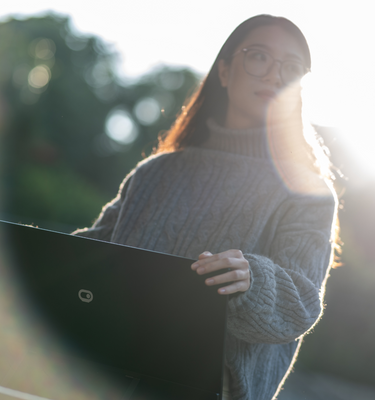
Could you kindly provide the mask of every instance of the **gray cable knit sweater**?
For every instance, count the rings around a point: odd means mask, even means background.
[[[276,167],[269,154],[265,132],[261,130],[238,131],[224,129],[209,121],[210,137],[201,147],[188,147],[184,151],[153,156],[140,163],[125,179],[116,198],[105,206],[99,217],[92,227],[76,231],[74,234],[197,259],[198,255],[206,250],[216,253],[231,249],[240,249],[249,262],[251,275],[251,286],[246,292],[235,295],[229,300],[226,363],[229,372],[231,396],[235,400],[269,400],[274,396],[295,359],[301,337],[319,318],[322,308],[322,296],[331,256],[331,230],[338,203],[325,182],[314,173],[303,166],[284,161],[278,162]],[[277,170],[287,171],[287,186]]]

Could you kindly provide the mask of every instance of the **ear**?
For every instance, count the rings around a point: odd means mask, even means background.
[[[229,65],[224,59],[220,59],[218,63],[218,73],[220,81],[222,87],[227,87],[228,81],[229,69]]]

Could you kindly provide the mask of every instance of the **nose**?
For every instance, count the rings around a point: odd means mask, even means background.
[[[281,61],[275,60],[274,60],[267,73],[261,80],[270,82],[278,87],[280,87],[283,85],[283,81],[281,75]]]

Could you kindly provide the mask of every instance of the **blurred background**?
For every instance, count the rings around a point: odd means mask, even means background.
[[[336,186],[340,196],[341,237],[344,244],[341,258],[342,266],[332,270],[327,286],[325,315],[312,333],[306,336],[294,371],[279,399],[375,399],[375,161],[375,133],[372,119],[375,103],[374,54],[372,50],[375,28],[371,18],[371,3],[366,1],[351,3],[335,1],[235,1],[217,4],[207,1],[138,1],[74,2],[54,0],[54,7],[46,1],[14,1],[0,9],[0,191],[0,219],[29,224],[67,233],[92,223],[105,203],[114,197],[123,178],[144,155],[149,155],[156,143],[157,135],[169,128],[187,95],[191,94],[209,69],[226,38],[236,26],[246,18],[262,13],[285,16],[297,24],[305,34],[311,48],[313,64],[312,71],[303,81],[305,110],[331,152],[333,162],[345,176],[337,175]]]

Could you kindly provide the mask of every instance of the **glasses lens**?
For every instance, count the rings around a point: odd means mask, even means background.
[[[281,68],[281,76],[284,82],[288,83],[301,79],[305,73],[305,69],[303,65],[297,62],[291,61],[284,61]]]
[[[245,71],[249,74],[253,76],[260,77],[266,76],[269,72],[274,62],[273,57],[269,54],[265,52],[258,50],[253,50],[249,49],[245,54],[244,63]],[[305,73],[305,69],[303,65],[297,61],[286,60],[281,63],[281,72],[280,70],[281,77],[284,83],[290,83],[294,81],[302,78]]]
[[[245,55],[245,68],[246,72],[253,76],[262,77],[266,75],[273,62],[273,60],[270,55],[264,52],[257,50],[248,50]]]

